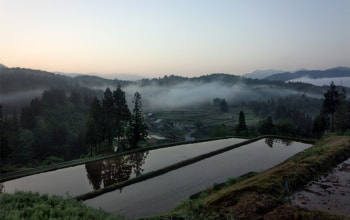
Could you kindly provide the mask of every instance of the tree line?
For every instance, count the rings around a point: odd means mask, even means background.
[[[135,94],[133,100],[134,107],[131,113],[129,110],[125,96],[125,92],[121,88],[118,84],[117,90],[112,91],[108,88],[105,90],[103,99],[101,101],[95,96],[89,110],[89,114],[86,126],[86,142],[91,150],[91,155],[93,152],[97,153],[99,149],[103,149],[102,145],[107,146],[107,149],[112,150],[116,147],[120,150],[132,149],[137,147],[139,142],[144,140],[147,136],[147,127],[144,121],[142,113],[142,107],[141,96],[137,91]]]
[[[324,95],[324,99],[322,107],[319,113],[315,119],[313,125],[313,132],[319,137],[327,131],[341,133],[347,132],[350,133],[350,101],[347,100],[346,90],[343,87],[340,92],[333,82],[330,84],[330,88]]]
[[[329,90],[324,94],[324,98],[319,108],[319,114],[314,117],[313,119],[305,113],[295,110],[289,109],[285,106],[280,106],[276,107],[273,115],[275,119],[283,119],[285,125],[284,128],[284,132],[281,128],[281,120],[278,124],[274,124],[271,116],[268,117],[260,122],[258,129],[261,134],[284,134],[290,136],[315,137],[319,138],[323,134],[326,132],[333,132],[342,133],[350,131],[350,103],[347,99],[346,91],[343,87],[340,92],[336,87],[333,82],[330,85]],[[310,104],[305,102],[304,106]]]
[[[244,112],[240,111],[237,126],[231,130],[225,126],[214,129],[211,135],[213,137],[234,135],[250,137],[260,135],[277,135],[297,137],[318,138],[326,132],[336,132],[341,134],[346,132],[350,133],[350,102],[347,100],[346,89],[342,87],[340,92],[332,81],[328,90],[324,95],[323,99],[310,98],[303,95],[300,97],[288,97],[276,99],[272,99],[267,101],[251,101],[247,103],[242,103],[242,105],[247,107],[253,111],[253,113],[263,119],[257,124],[248,128],[245,122]],[[221,99],[213,99],[214,105],[219,106]],[[315,114],[316,110],[320,113]]]
[[[4,114],[0,106],[1,156],[1,165],[23,165],[36,166],[44,164],[48,164],[78,158],[87,153],[87,146],[85,143],[85,125],[87,118],[87,113],[93,98],[91,91],[81,87],[77,87],[71,91],[59,89],[51,89],[44,91],[41,97],[33,99],[28,106],[22,108],[20,113]]]
[[[143,120],[142,113],[141,95],[136,92],[133,100],[134,108],[130,113],[125,98],[125,93],[120,89],[120,85],[113,93],[109,88],[104,93],[104,97],[101,102],[96,96],[100,93],[77,86],[70,91],[54,88],[44,91],[41,97],[33,99],[28,106],[22,108],[20,113],[4,114],[2,105],[0,105],[0,163],[2,167],[21,166],[37,166],[66,161],[86,156],[93,152],[97,153],[106,150],[110,151],[113,147],[113,142],[117,142],[117,145],[126,149],[137,147],[137,143],[145,138],[147,134],[146,130],[146,126]]]

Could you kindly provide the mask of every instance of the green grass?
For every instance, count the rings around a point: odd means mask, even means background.
[[[125,218],[121,217],[117,217],[107,213],[101,210],[95,209],[87,206],[81,202],[71,199],[64,199],[63,197],[57,196],[39,195],[38,193],[26,192],[15,192],[14,194],[0,193],[0,219],[6,220],[27,219],[39,220],[44,219],[86,219],[97,220],[101,219],[112,220],[120,220]]]
[[[320,153],[324,151],[329,149],[329,147],[330,146],[326,145],[321,147],[316,147],[310,148],[302,152],[297,156],[299,157],[295,157],[293,158],[294,162],[297,162],[307,157],[309,157]]]

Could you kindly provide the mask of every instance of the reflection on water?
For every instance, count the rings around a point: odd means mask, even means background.
[[[127,180],[132,177],[140,175],[143,171],[142,165],[144,164],[149,151],[141,152],[105,160],[85,164],[88,179],[94,190],[97,190],[113,184],[122,182]]]
[[[260,140],[231,150],[172,171],[167,173],[123,188],[122,192],[116,190],[85,201],[87,205],[98,208],[100,207],[106,211],[131,218],[142,217],[159,214],[169,211],[191,195],[211,186],[215,183],[225,182],[228,177],[236,177],[249,172],[261,172],[279,164],[288,158],[310,147],[312,145],[296,142],[270,138]]]
[[[67,193],[71,196],[78,196],[109,185],[130,179],[138,175],[156,170],[187,159],[244,141],[244,139],[232,138],[198,143],[179,145],[172,147],[158,149],[140,153],[136,153],[122,156],[118,156],[114,158],[66,168],[24,177],[4,182],[4,190],[8,193],[12,193],[17,190],[28,191],[65,196]]]
[[[283,139],[271,137],[269,138],[265,138],[265,141],[266,145],[267,145],[272,148],[274,143],[280,144],[284,144],[285,146],[289,146],[291,145],[293,141],[287,139]]]

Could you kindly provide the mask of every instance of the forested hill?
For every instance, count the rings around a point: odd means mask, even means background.
[[[119,83],[122,87],[123,86],[129,85],[133,83],[132,81],[126,81],[115,79],[114,80],[102,78],[97,76],[85,75],[80,75],[82,76],[77,76],[71,79],[71,81],[81,86],[96,89],[103,90],[108,87],[110,87],[114,88],[118,86]]]
[[[41,89],[42,90],[53,88],[59,88],[65,90],[70,90],[74,87],[78,86],[91,88],[110,87],[116,87],[119,82],[122,86],[128,84],[128,81],[110,80],[94,76],[83,75],[83,76],[72,77],[39,70],[28,69],[22,68],[0,68],[0,79],[1,85],[0,90],[0,94],[5,94],[21,92]]]
[[[172,76],[165,76],[162,78],[147,79],[143,79],[139,81],[139,85],[143,87],[148,86],[162,86],[171,87],[180,84],[188,83],[192,83],[196,85],[201,85],[205,84],[218,83],[223,86],[228,87],[236,85],[242,85],[246,86],[246,89],[261,89],[265,90],[269,88],[278,89],[288,89],[296,91],[299,93],[302,92],[315,95],[322,95],[328,88],[328,86],[324,87],[321,87],[305,83],[297,82],[293,82],[273,81],[262,79],[253,79],[235,75],[220,73],[213,74],[197,77],[192,77],[192,78],[170,75]]]
[[[44,71],[20,68],[5,68],[0,68],[0,104],[2,104],[5,112],[19,111],[23,107],[29,104],[32,99],[40,97],[44,91],[54,88],[62,90],[69,94],[73,91],[77,91],[88,96],[92,96],[97,95],[100,99],[103,95],[103,91],[108,87],[112,89],[117,87],[119,83],[126,91],[127,95],[133,94],[137,91],[144,95],[145,107],[149,107],[156,108],[165,104],[178,103],[178,99],[182,100],[181,104],[185,105],[197,103],[210,102],[214,98],[219,97],[224,98],[232,104],[257,100],[264,101],[289,95],[296,94],[305,94],[312,97],[322,98],[324,93],[328,90],[329,86],[322,87],[304,83],[294,82],[273,81],[261,79],[252,79],[234,75],[218,73],[191,78],[171,75],[160,78],[144,79],[137,81],[125,81],[116,79],[112,80],[94,76],[84,75],[73,77],[52,73]],[[163,103],[155,103],[155,99],[163,100]],[[339,73],[346,70],[338,68]],[[350,89],[346,88],[349,94]]]
[[[300,71],[293,73],[288,72],[282,73],[274,74],[268,77],[264,78],[265,80],[278,81],[286,81],[303,77],[308,77],[313,79],[324,78],[329,78],[346,77],[350,77],[350,68],[344,67],[335,67],[337,68],[333,68],[325,70],[310,70],[312,71],[306,70]]]
[[[48,89],[54,87],[58,87],[64,89],[70,86],[71,82],[70,77],[59,75],[44,71],[38,70],[27,69],[19,68],[0,68],[0,79],[1,85],[0,90],[0,94],[5,94],[17,92],[22,91],[26,91],[38,89]]]
[[[287,89],[310,94],[321,95],[329,88],[327,87],[320,87],[305,83],[293,82],[286,83],[281,81],[276,81],[252,79],[239,76],[221,73],[200,76],[191,78],[171,75],[160,78],[148,79],[144,79],[137,81],[126,81],[115,79],[114,80],[106,79],[96,76],[92,76],[84,75],[75,77],[71,77],[39,70],[26,69],[22,68],[0,68],[0,80],[1,84],[0,91],[1,96],[36,90],[36,91],[41,90],[42,91],[52,88],[57,88],[70,91],[77,86],[101,91],[106,89],[107,87],[116,88],[119,84],[123,87],[131,85],[142,87],[158,86],[159,87],[172,87],[181,84],[189,84],[202,85],[216,83],[228,87],[236,85],[244,85],[246,89],[255,88],[253,89],[262,88]],[[348,68],[337,68],[333,70],[339,76],[347,74]],[[314,74],[319,73],[325,75],[324,71],[310,71]],[[298,75],[302,74],[304,71],[294,73]]]
[[[69,91],[72,87],[79,86],[97,90],[103,90],[108,87],[116,88],[119,83],[122,87],[130,85],[137,85],[142,87],[149,86],[164,86],[169,87],[183,83],[192,83],[203,84],[216,82],[226,85],[244,84],[250,86],[266,85],[295,90],[310,93],[321,94],[325,92],[327,88],[319,87],[303,83],[287,83],[275,81],[254,79],[246,78],[239,76],[221,73],[218,73],[191,78],[171,75],[162,77],[164,78],[143,79],[139,81],[126,81],[115,79],[114,80],[106,79],[96,76],[83,75],[81,76],[71,77],[39,70],[35,70],[22,68],[0,68],[0,80],[1,84],[0,91],[1,95],[13,93],[40,89],[43,90],[53,88],[68,89]]]
[[[157,118],[164,118],[163,123],[159,127],[153,118],[148,121],[154,132],[166,137],[178,136],[179,129],[171,124],[188,124],[190,129],[195,124],[199,124],[197,137],[224,136],[235,134],[241,135],[240,131],[234,127],[226,128],[225,122],[231,124],[234,112],[240,111],[243,119],[243,108],[250,117],[252,129],[242,128],[244,135],[275,134],[272,128],[276,125],[276,132],[286,136],[290,135],[295,136],[312,137],[313,117],[319,117],[318,121],[326,123],[324,115],[318,115],[322,106],[322,99],[331,86],[321,87],[303,83],[249,79],[239,76],[220,73],[191,78],[171,75],[153,79],[145,79],[138,81],[109,80],[94,76],[84,76],[70,77],[43,71],[18,68],[1,68],[0,73],[1,86],[0,95],[0,126],[3,138],[2,145],[7,146],[1,153],[4,163],[41,165],[53,160],[58,161],[75,159],[92,152],[92,143],[97,141],[91,139],[88,146],[86,137],[97,137],[96,131],[106,129],[104,134],[111,134],[115,131],[112,124],[98,129],[94,121],[100,122],[102,117],[105,124],[111,120],[110,114],[118,94],[131,104],[134,93],[138,100],[142,100],[142,110],[146,113],[158,114]],[[338,122],[348,125],[347,120],[342,120],[347,114],[347,103],[345,93],[349,95],[349,87],[344,94],[342,88],[337,88],[333,85],[333,91],[340,91],[343,98],[342,112],[337,114]],[[220,123],[219,127],[215,124],[206,122],[203,115],[215,115],[215,123]],[[190,120],[182,120],[187,113],[200,116]],[[112,135],[109,135],[104,145],[111,149]],[[100,112],[96,117],[90,116],[89,112]],[[186,135],[189,131],[180,129],[181,135]],[[335,125],[343,130],[349,127]],[[326,129],[324,125],[318,134],[322,133]],[[95,143],[95,153],[97,148]]]

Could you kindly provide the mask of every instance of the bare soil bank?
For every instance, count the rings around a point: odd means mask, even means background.
[[[330,173],[325,175],[314,181],[311,181],[309,184],[302,188],[302,190],[298,191],[290,197],[291,204],[308,209],[313,210],[328,210],[335,213],[342,213],[350,216],[350,157],[349,159],[340,164]]]

